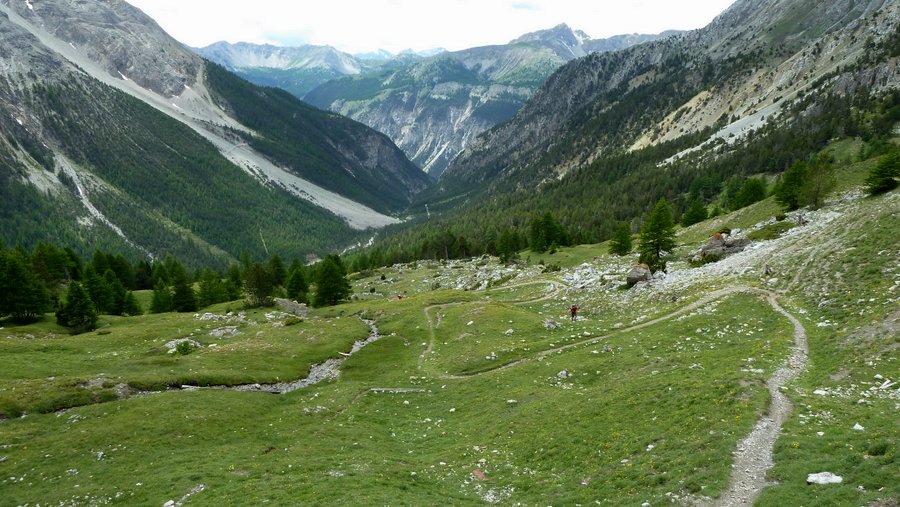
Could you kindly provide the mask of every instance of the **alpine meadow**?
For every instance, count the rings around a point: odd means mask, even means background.
[[[900,5],[896,0],[736,0],[703,28],[595,38],[565,23],[524,34],[506,43],[464,49],[351,54],[327,45],[278,46],[246,40],[192,47],[173,38],[150,16],[123,0],[0,0],[0,502],[2,506],[188,505],[897,506],[900,502]]]

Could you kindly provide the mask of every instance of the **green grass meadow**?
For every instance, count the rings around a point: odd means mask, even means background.
[[[719,496],[729,484],[735,448],[771,405],[766,382],[790,355],[794,326],[763,297],[768,293],[804,325],[811,351],[806,371],[783,389],[795,405],[774,448],[775,463],[757,505],[896,505],[900,495],[898,380],[900,257],[896,235],[900,202],[894,194],[834,203],[810,216],[813,225],[764,232],[759,245],[779,245],[775,253],[729,275],[689,266],[684,258],[720,227],[750,229],[779,213],[772,199],[682,230],[668,279],[627,290],[616,286],[638,256],[610,257],[606,245],[584,245],[524,259],[518,266],[502,266],[494,259],[415,263],[353,276],[354,297],[346,304],[313,310],[308,318],[288,324],[269,310],[243,310],[240,300],[204,309],[198,315],[173,313],[125,318],[102,316],[99,330],[71,337],[51,317],[27,327],[0,322],[0,505],[161,505],[170,500],[188,505],[691,505]],[[345,358],[338,378],[280,395],[209,387],[296,381],[328,358]],[[865,173],[862,163],[848,162],[837,176],[843,193]],[[807,486],[806,474],[825,471],[843,476],[842,485]],[[347,357],[353,343],[370,335],[364,319],[374,320],[382,338]],[[164,344],[183,337],[202,345],[187,355],[169,353]],[[838,145],[835,157],[853,159],[854,145]],[[219,339],[209,333],[233,325],[234,336]],[[583,309],[573,322],[566,309],[575,302]],[[759,275],[763,262],[776,270],[769,280]],[[542,265],[560,265],[562,271],[545,273]],[[821,227],[817,235],[803,235],[807,227]],[[207,311],[220,320],[200,320]]]

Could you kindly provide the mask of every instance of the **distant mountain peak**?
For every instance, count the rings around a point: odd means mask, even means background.
[[[565,22],[550,28],[527,33],[509,42],[509,44],[513,44],[535,42],[545,42],[553,40],[567,40],[574,44],[580,43],[582,38],[591,39],[585,33],[579,30],[576,34]],[[578,34],[581,34],[580,38]]]

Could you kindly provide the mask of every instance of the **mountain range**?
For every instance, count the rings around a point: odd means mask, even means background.
[[[593,54],[572,61],[557,70],[510,121],[500,124],[473,141],[449,165],[437,185],[419,197],[433,213],[442,207],[452,216],[447,222],[453,231],[468,230],[472,238],[504,226],[522,227],[534,215],[553,208],[568,226],[583,233],[589,240],[605,240],[619,221],[632,221],[635,230],[654,202],[664,196],[680,210],[685,208],[691,187],[709,180],[717,190],[728,178],[767,174],[774,176],[821,149],[832,138],[856,134],[865,138],[890,136],[898,112],[898,3],[889,1],[788,2],[772,1],[737,1],[707,27],[609,53]],[[453,213],[464,208],[465,218]]]
[[[0,2],[0,129],[0,223],[3,243],[30,245],[42,240],[76,245],[85,254],[98,247],[158,258],[172,252],[192,263],[225,264],[241,256],[321,254],[373,235],[367,228],[389,226],[380,246],[410,250],[437,237],[460,237],[485,246],[502,228],[524,229],[535,214],[551,211],[581,240],[605,240],[620,221],[630,221],[635,230],[654,201],[665,196],[679,214],[698,185],[713,189],[702,194],[711,205],[727,179],[777,174],[814,153],[834,137],[853,135],[867,139],[890,135],[898,114],[898,5],[894,2],[739,0],[704,29],[660,37],[625,36],[597,42],[563,25],[500,45],[434,55],[402,55],[369,75],[361,61],[313,48],[304,58],[286,51],[244,59],[360,70],[360,74],[331,80],[306,95],[306,100],[372,123],[384,134],[332,111],[322,111],[277,88],[256,86],[217,64],[206,61],[164,33],[154,21],[125,2]],[[441,175],[436,184],[417,165]]]
[[[309,106],[285,92],[254,86],[220,67],[203,60],[163,32],[154,21],[125,2],[59,2],[8,2],[0,4],[0,55],[3,80],[0,86],[0,126],[5,134],[0,142],[0,216],[5,242],[27,244],[44,239],[76,244],[86,251],[100,247],[126,250],[136,255],[159,257],[168,253],[210,263],[227,263],[245,251],[258,256],[270,250],[297,256],[332,250],[355,235],[354,231],[399,221],[396,216],[430,181],[386,136],[348,119]]]
[[[260,86],[269,86],[281,88],[300,98],[316,87],[330,80],[345,76],[371,72],[382,69],[407,65],[415,61],[441,53],[443,48],[418,52],[407,50],[394,54],[383,50],[376,52],[353,55],[338,50],[330,46],[305,45],[294,47],[275,46],[270,44],[232,43],[221,41],[205,47],[191,49],[197,54]]]
[[[679,33],[671,30],[655,35],[632,34],[594,40],[584,33],[562,24],[552,28],[526,34],[503,45],[486,46],[451,52],[440,49],[419,52],[403,51],[396,55],[386,52],[363,55],[349,55],[329,46],[278,47],[270,45],[219,42],[193,51],[257,84],[282,88],[314,105],[350,117],[386,134],[418,165],[437,178],[458,152],[482,132],[512,117],[548,76],[565,62],[596,52],[614,51]]]
[[[375,70],[328,81],[307,93],[303,99],[310,103],[355,119],[388,135],[420,168],[437,178],[457,154],[484,131],[511,118],[554,71],[568,61],[599,51],[611,51],[675,34],[671,32],[654,35],[626,35],[596,40],[563,24],[553,28],[524,35],[504,45],[487,46],[443,53],[405,65]]]

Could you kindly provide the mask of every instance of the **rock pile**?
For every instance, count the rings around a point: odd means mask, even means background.
[[[301,318],[306,318],[309,311],[307,305],[302,303],[299,303],[295,301],[282,298],[275,298],[276,305],[283,311],[294,315]]]
[[[716,233],[703,245],[698,253],[693,256],[691,260],[695,262],[713,262],[729,255],[741,252],[753,242],[746,238],[733,238],[730,234]]]

